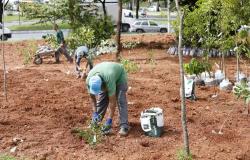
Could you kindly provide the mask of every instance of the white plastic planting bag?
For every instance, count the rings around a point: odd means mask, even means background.
[[[236,82],[238,82],[242,80],[243,79],[247,78],[245,74],[241,72],[239,74],[239,81],[238,78],[238,74],[237,73],[235,74]]]
[[[209,86],[213,86],[216,85],[216,82],[214,78],[205,78],[204,83],[205,81],[205,85]]]
[[[185,97],[188,98],[192,96],[193,90],[194,80],[190,78],[190,79],[185,76],[184,76],[185,90]]]
[[[213,75],[212,71],[211,73],[210,71],[210,77],[209,75],[209,73],[207,72],[202,72],[200,78],[201,76],[201,79],[205,81],[206,78],[210,78],[211,75],[212,77]]]
[[[224,78],[225,80],[225,74],[221,71],[223,70],[216,70],[215,75],[215,80],[219,81],[220,83]]]
[[[225,79],[220,83],[219,88],[220,86],[220,90],[231,90],[232,88],[232,83],[227,79]]]

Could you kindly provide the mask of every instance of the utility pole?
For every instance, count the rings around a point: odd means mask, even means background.
[[[2,4],[3,8],[2,7],[3,14],[1,15],[2,17],[2,37],[1,35],[2,41],[2,52],[3,66],[3,70],[4,74],[3,72],[4,80],[4,87],[3,85],[4,90],[4,94],[6,102],[8,101],[7,96],[7,84],[6,80],[7,82],[6,67],[5,61],[4,46],[4,39],[5,41],[4,32],[4,12],[5,4],[5,0],[3,0],[3,6]]]
[[[168,22],[168,33],[170,33],[170,0],[167,0],[167,8]]]

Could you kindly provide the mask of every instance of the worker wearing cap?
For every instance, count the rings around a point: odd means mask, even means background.
[[[60,63],[60,54],[62,54],[67,58],[68,62],[73,63],[73,60],[69,54],[67,48],[64,38],[63,32],[60,30],[57,24],[54,24],[54,29],[56,32],[56,39],[58,47],[55,52],[55,58],[56,62],[54,63]]]
[[[118,105],[120,124],[120,129],[119,134],[122,136],[126,136],[128,133],[128,117],[127,104],[126,93],[128,88],[127,83],[127,76],[126,72],[124,68],[121,64],[113,62],[103,62],[98,64],[90,71],[86,80],[87,87],[91,97],[93,109],[92,122],[100,122],[103,118],[105,114],[108,107],[109,107],[109,112],[105,123],[101,131],[105,134],[109,134],[112,128],[113,118],[116,105],[117,103]]]
[[[81,71],[82,69],[80,67],[80,63],[82,58],[85,58],[87,61],[86,65],[85,70],[83,73],[82,78],[84,78],[86,75],[88,67],[89,67],[89,69],[90,71],[93,67],[92,58],[90,54],[89,56],[89,49],[85,46],[81,46],[77,48],[75,52],[75,57],[76,67],[76,71],[78,75],[78,79],[79,78],[81,77]]]

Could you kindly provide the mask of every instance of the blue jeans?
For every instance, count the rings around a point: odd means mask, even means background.
[[[118,107],[119,113],[120,127],[127,128],[128,128],[128,106],[126,97],[126,93],[128,89],[127,83],[123,83],[116,86],[116,95]],[[98,95],[97,100],[97,111],[99,115],[103,118],[107,110],[109,103],[108,93],[106,92],[102,92]]]

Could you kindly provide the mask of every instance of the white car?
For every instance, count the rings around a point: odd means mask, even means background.
[[[167,26],[165,25],[161,25],[154,21],[150,20],[139,20],[141,21],[136,21],[132,24],[130,28],[130,32],[135,32],[139,33],[148,32],[158,32],[165,33],[169,30],[167,30]]]
[[[0,39],[3,40],[7,40],[7,39],[12,37],[12,33],[11,30],[5,27],[4,28],[4,35],[3,32],[3,27],[1,23],[0,24]]]

